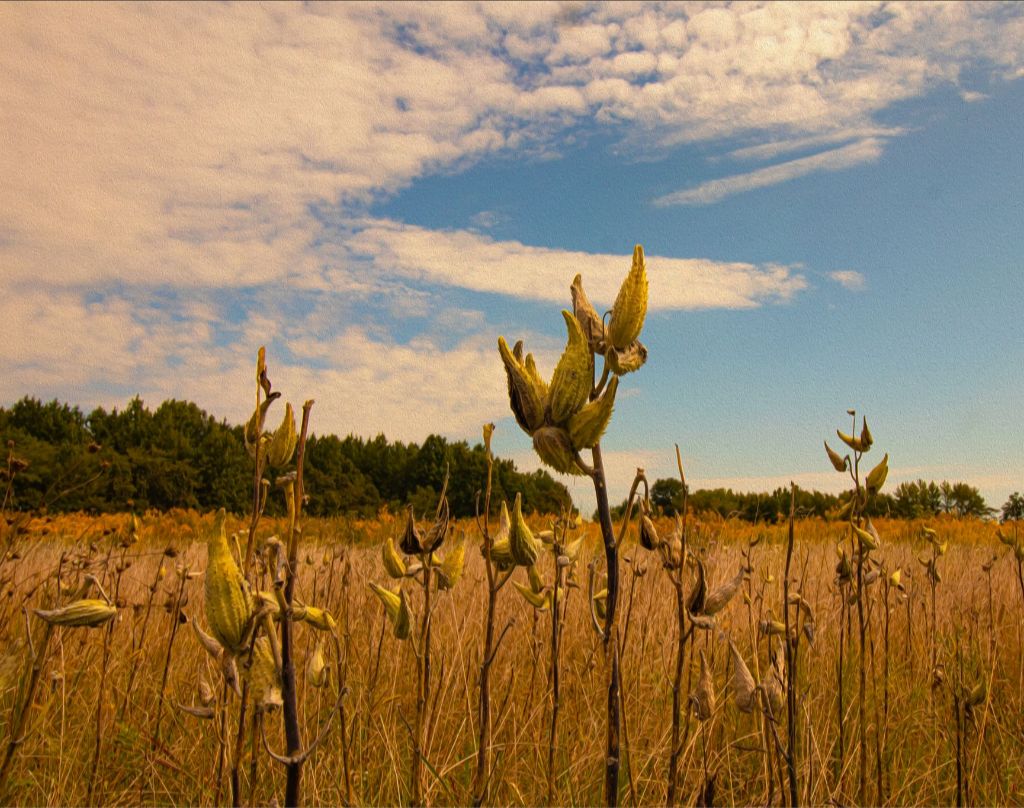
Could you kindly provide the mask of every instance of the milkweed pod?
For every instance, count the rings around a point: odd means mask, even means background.
[[[698,615],[691,614],[689,617],[694,627],[704,631],[710,631],[716,627],[716,621],[714,617],[702,614]]]
[[[381,602],[389,619],[394,623],[397,619],[401,604],[401,599],[399,593],[382,587],[375,583],[371,582],[369,586]]]
[[[510,542],[507,537],[503,540],[494,542],[491,549],[491,559],[499,571],[506,571],[516,566],[515,560],[512,554]]]
[[[227,652],[234,654],[241,653],[253,609],[253,604],[245,581],[228,547],[225,530],[226,512],[221,508],[217,513],[212,527],[207,537],[208,560],[205,575],[205,608],[207,620],[213,635]]]
[[[304,606],[303,621],[319,631],[332,631],[336,629],[336,623],[331,614],[327,610],[312,606]]]
[[[697,572],[697,579],[687,603],[687,611],[692,615],[698,615],[703,613],[707,594],[704,565],[700,559],[695,557]]]
[[[922,533],[924,537],[929,541],[934,542],[937,537],[937,533],[934,529],[927,527],[922,527]]]
[[[641,546],[648,550],[653,551],[661,545],[661,540],[658,535],[656,528],[653,522],[646,513],[642,513],[640,519],[640,529],[639,534]]]
[[[569,419],[568,430],[572,446],[577,450],[593,448],[601,438],[610,420],[614,406],[614,400],[618,384],[618,377],[613,377],[600,397],[586,404]]]
[[[259,607],[267,612],[276,620],[280,620],[281,616],[281,612],[280,605],[275,594],[268,591],[259,591],[256,596]]]
[[[783,715],[785,700],[784,687],[785,677],[781,664],[779,654],[773,654],[772,664],[761,682],[760,687],[766,698],[766,714],[777,720]]]
[[[863,451],[868,451],[873,443],[873,438],[867,424],[866,418],[864,418],[860,437],[860,441],[864,448]]]
[[[704,614],[710,616],[715,614],[722,610],[734,596],[738,590],[745,576],[745,569],[741,566],[737,573],[733,578],[711,592],[707,597],[704,606]]]
[[[262,432],[262,426],[268,410],[271,405],[281,394],[274,393],[269,395],[254,411],[243,431],[243,438],[245,447],[250,457],[256,459],[258,452],[265,451],[269,437]]]
[[[621,286],[612,309],[611,319],[607,331],[606,339],[611,346],[621,350],[637,339],[642,329],[647,310],[648,294],[648,284],[643,246],[635,245],[631,268]]]
[[[212,688],[206,680],[201,678],[197,684],[197,695],[202,706],[208,707],[214,703],[216,697]]]
[[[382,545],[382,560],[385,571],[390,578],[395,579],[400,579],[404,577],[406,573],[406,566],[403,560],[397,551],[391,538],[389,536]]]
[[[529,567],[535,563],[539,554],[539,546],[522,514],[521,494],[517,494],[514,504],[509,540],[512,557],[517,565]]]
[[[409,505],[407,508],[407,516],[406,525],[400,543],[400,547],[403,553],[410,556],[420,554],[423,548],[421,536],[415,522],[413,506]]]
[[[542,390],[537,389],[528,374],[525,366],[511,351],[503,337],[499,337],[498,344],[501,357],[505,367],[510,405],[517,422],[524,431],[531,435],[544,422],[545,397]],[[521,342],[516,346],[521,352]]]
[[[219,659],[223,653],[223,649],[216,639],[203,631],[199,626],[195,616],[190,621],[195,634],[209,655],[215,659]]]
[[[940,543],[936,542],[935,545],[937,552],[938,556],[944,556],[948,548],[948,540]]]
[[[848,435],[838,430],[837,431],[838,437],[851,448],[859,452],[867,451],[862,442],[859,438]]]
[[[401,641],[409,638],[411,631],[411,616],[404,590],[401,590],[399,595],[400,601],[398,613],[394,627],[394,636]]]
[[[568,337],[565,349],[555,368],[548,391],[549,404],[551,419],[556,425],[563,425],[587,403],[593,382],[593,356],[590,351],[589,346],[577,320],[569,311],[563,309],[562,314],[566,324]]]
[[[495,424],[489,422],[483,425],[482,432],[485,450],[485,451],[490,456],[491,448],[491,441],[495,427]]]
[[[583,534],[565,546],[565,555],[571,563],[576,561],[579,555],[580,550],[583,544],[584,537]]]
[[[697,687],[692,698],[695,714],[698,720],[702,722],[710,719],[713,713],[716,701],[713,682],[704,651],[700,649],[700,674]]]
[[[452,589],[460,580],[464,569],[465,549],[465,541],[461,541],[448,552],[437,571],[438,577],[438,588],[444,591]]]
[[[535,593],[541,593],[544,589],[545,585],[535,564],[528,567],[528,577],[531,590]]]
[[[278,428],[273,434],[267,446],[267,458],[270,465],[279,468],[285,466],[290,462],[297,444],[297,435],[294,414],[290,403],[286,403],[284,416]]]
[[[601,590],[593,596],[593,604],[594,612],[601,621],[605,620],[607,615],[607,600],[608,592],[606,588]]]
[[[541,402],[546,402],[548,397],[548,387],[547,383],[541,376],[537,368],[533,353],[527,353],[523,361],[523,367],[532,386],[535,394]]]
[[[547,593],[536,592],[529,586],[524,585],[514,580],[513,584],[523,597],[531,606],[539,611],[543,611],[547,609],[549,604]]]
[[[178,708],[180,711],[198,718],[206,720],[212,719],[215,714],[214,708],[207,706],[201,706],[185,705],[179,703]]]
[[[95,627],[105,624],[117,614],[117,609],[103,600],[93,599],[81,599],[63,607],[51,610],[34,609],[36,615],[49,624],[67,627]]]
[[[639,340],[635,340],[624,348],[620,349],[612,347],[607,348],[604,355],[610,371],[619,376],[639,370],[645,363],[648,356],[647,348]]]
[[[846,471],[848,462],[846,458],[841,456],[836,452],[830,448],[826,441],[824,443],[825,449],[828,457],[836,471],[842,473]]]
[[[573,312],[587,340],[591,352],[599,354],[604,352],[604,329],[602,321],[587,296],[583,288],[581,275],[577,273],[570,288],[573,305]]]
[[[876,531],[871,524],[870,519],[866,524],[867,529],[863,529],[856,525],[853,525],[853,529],[859,540],[862,548],[866,551],[877,550],[880,545],[880,540]]]
[[[750,713],[754,707],[756,686],[748,667],[733,641],[730,638],[729,643],[732,657],[733,669],[733,687],[736,706],[741,712]]]
[[[560,427],[545,426],[538,429],[533,435],[533,445],[536,452],[541,461],[556,471],[572,475],[581,475],[585,473],[576,462],[576,455],[568,432]]]
[[[272,711],[283,706],[280,677],[276,662],[269,641],[266,637],[260,637],[254,642],[251,666],[249,672],[250,689],[254,694],[258,707],[266,711]]]
[[[886,479],[888,472],[888,456],[887,452],[883,457],[882,461],[871,470],[868,475],[866,481],[866,487],[869,493],[873,494],[880,490]]]
[[[987,690],[986,681],[982,678],[972,689],[967,696],[964,703],[965,707],[970,708],[976,707],[985,701]]]
[[[323,687],[327,682],[327,663],[323,650],[322,641],[318,641],[313,651],[307,664],[307,680],[311,686],[318,688]]]
[[[771,619],[765,619],[760,622],[759,627],[762,634],[767,636],[780,635],[786,634],[785,625],[783,622]]]
[[[425,552],[432,553],[440,547],[446,536],[449,528],[450,520],[450,511],[447,497],[443,497],[441,501],[437,518],[422,540],[422,545]]]
[[[234,656],[222,653],[220,659],[222,672],[226,684],[234,691],[237,696],[241,697],[241,685],[240,687],[237,665]]]
[[[901,569],[897,568],[889,577],[889,586],[902,589],[903,585],[901,581]]]

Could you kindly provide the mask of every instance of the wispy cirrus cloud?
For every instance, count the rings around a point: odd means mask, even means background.
[[[695,187],[674,192],[655,198],[654,204],[661,207],[676,205],[706,205],[721,201],[729,196],[790,181],[806,175],[823,171],[839,171],[879,159],[883,152],[883,139],[871,137],[834,149],[780,163],[744,173],[707,181]]]

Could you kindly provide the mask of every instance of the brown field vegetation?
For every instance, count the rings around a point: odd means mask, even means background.
[[[203,581],[207,550],[201,540],[213,516],[179,512],[144,517],[133,535],[129,516],[36,518],[0,566],[0,719],[6,751],[27,679],[39,677],[12,759],[3,800],[18,804],[216,804],[231,801],[227,774],[236,748],[234,694],[186,621],[194,617],[205,627]],[[837,541],[849,543],[848,524],[797,519],[792,584],[813,612],[813,643],[801,642],[796,689],[799,802],[849,804],[859,801],[859,738],[867,738],[866,802],[899,805],[1024,803],[1024,595],[1014,554],[998,541],[994,523],[940,518],[927,523],[949,547],[936,563],[942,579],[933,589],[920,560],[932,557],[920,523],[878,520],[883,545],[872,555],[885,566],[866,598],[871,641],[864,734],[860,733],[856,685],[856,615],[843,608],[836,582]],[[303,769],[303,800],[317,804],[389,805],[407,803],[416,693],[415,645],[397,640],[369,583],[387,584],[379,555],[383,540],[400,536],[403,521],[386,516],[374,521],[305,520],[296,598],[329,610],[337,621],[341,655],[328,654],[330,685],[316,690],[304,670],[316,648],[320,633],[298,622],[296,645],[301,729],[306,746],[328,727]],[[711,587],[735,576],[749,548],[750,574],[710,631],[696,631],[686,650],[687,693],[696,693],[703,653],[716,695],[709,719],[701,721],[687,708],[678,800],[729,805],[785,803],[787,789],[770,723],[757,708],[746,714],[735,705],[730,638],[758,682],[769,669],[768,642],[760,622],[781,616],[787,527],[691,518],[689,551],[703,560]],[[623,549],[620,609],[623,714],[621,802],[654,806],[665,803],[676,632],[676,595],[657,554],[641,549],[632,530]],[[464,578],[453,591],[434,593],[432,675],[424,743],[425,801],[438,805],[470,803],[478,738],[477,685],[488,587],[477,526],[471,521],[452,526],[468,542]],[[542,804],[548,801],[547,764],[550,712],[550,610],[537,611],[511,586],[498,595],[496,628],[504,631],[492,667],[493,769],[487,804]],[[554,761],[554,803],[588,805],[601,802],[606,704],[601,644],[588,607],[588,562],[602,551],[597,525],[586,524],[587,538],[565,598],[559,724]],[[242,802],[259,805],[282,799],[283,770],[267,753],[285,750],[280,709],[246,725],[240,768]],[[31,610],[51,607],[89,572],[118,607],[117,618],[99,628],[48,628]],[[216,696],[207,719],[181,709],[200,705],[207,686]],[[839,649],[843,654],[843,751],[839,745]],[[339,672],[346,686],[344,737],[336,710]],[[286,526],[265,518],[259,535],[283,534]],[[539,563],[544,580],[552,580],[553,555],[544,552]],[[413,618],[420,613],[420,591],[409,589]],[[902,590],[885,582],[898,567]],[[246,524],[236,519],[228,527],[245,535]],[[526,584],[526,571],[517,569],[512,579]]]

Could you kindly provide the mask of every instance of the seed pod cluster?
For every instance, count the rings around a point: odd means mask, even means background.
[[[572,475],[588,473],[579,458],[580,450],[592,448],[598,443],[611,418],[620,375],[636,370],[646,362],[647,350],[638,339],[646,316],[648,287],[643,247],[636,245],[632,266],[617,295],[607,330],[584,291],[581,276],[577,275],[570,288],[574,310],[561,312],[567,328],[567,342],[549,384],[541,378],[532,354],[525,353],[521,340],[510,349],[504,337],[499,337],[498,347],[506,373],[510,406],[519,426],[533,438],[534,448],[543,463],[559,472]],[[606,368],[615,375],[599,397],[593,387],[595,358],[598,354],[605,358]]]

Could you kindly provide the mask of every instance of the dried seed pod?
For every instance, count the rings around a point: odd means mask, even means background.
[[[608,347],[604,355],[610,371],[619,376],[639,370],[645,363],[648,356],[647,348],[639,340],[635,340],[624,348],[620,349]]]
[[[781,662],[781,654],[773,653],[770,667],[760,685],[761,689],[767,700],[767,707],[766,714],[778,721],[784,713],[785,701],[785,674]]]
[[[411,556],[418,555],[423,551],[423,546],[420,534],[415,523],[413,505],[407,506],[407,519],[405,528],[400,543],[400,547],[403,553]]]
[[[864,448],[863,451],[868,451],[873,443],[873,438],[867,424],[866,418],[864,417],[860,437],[860,441]]]
[[[294,414],[290,403],[286,403],[284,416],[281,424],[273,434],[267,446],[267,459],[271,466],[281,468],[289,463],[295,450],[298,438],[296,428]]]
[[[703,613],[706,600],[706,585],[704,565],[700,559],[695,557],[694,559],[697,567],[697,580],[695,585],[687,602],[687,610],[691,615]]]
[[[195,617],[192,617],[191,624],[194,632],[209,655],[215,659],[220,659],[223,654],[223,649],[219,642],[213,637],[203,631],[199,626]]]
[[[243,577],[228,547],[225,530],[226,512],[221,508],[217,513],[212,527],[207,537],[208,560],[205,576],[205,607],[207,620],[213,635],[229,654],[241,653],[246,632],[253,610],[253,604]]]
[[[178,709],[182,712],[204,720],[208,720],[213,718],[215,714],[214,708],[207,706],[197,706],[178,704]]]
[[[604,330],[602,322],[595,309],[589,300],[583,288],[581,275],[577,273],[570,288],[574,314],[587,340],[591,352],[595,354],[602,354],[604,350]]]
[[[569,419],[568,430],[572,446],[577,450],[593,448],[601,438],[610,420],[614,406],[614,400],[618,384],[618,378],[614,376],[601,396],[585,405]]]
[[[745,570],[742,565],[736,575],[736,576],[711,592],[706,598],[704,606],[703,613],[709,616],[716,614],[723,609],[734,596],[738,590],[745,576]]]
[[[270,712],[275,710],[283,705],[280,676],[269,640],[261,636],[254,642],[251,665],[248,673],[250,688],[254,695],[257,706],[262,710]]]
[[[406,566],[403,560],[397,551],[391,538],[389,536],[382,545],[382,560],[385,571],[390,578],[395,579],[400,579],[406,576]]]
[[[216,697],[212,688],[206,680],[201,678],[198,682],[197,687],[197,695],[202,706],[207,707],[211,706],[214,702]]]
[[[447,497],[443,497],[441,501],[438,515],[434,523],[422,540],[422,545],[425,552],[432,553],[440,547],[446,536],[449,528],[450,520],[450,511]]]
[[[552,422],[557,425],[563,425],[587,403],[593,382],[593,358],[586,338],[576,318],[568,310],[563,310],[562,314],[566,324],[568,335],[567,344],[556,366],[548,391],[549,409]]]
[[[637,339],[642,329],[647,310],[648,288],[644,252],[641,245],[635,245],[631,268],[621,286],[612,309],[611,319],[607,331],[607,341],[612,347],[621,350]]]
[[[509,348],[503,337],[499,337],[498,343],[500,352],[506,371],[510,405],[517,422],[523,430],[532,435],[535,430],[544,423],[545,399],[544,391],[535,384],[524,364]],[[516,344],[517,352],[521,353],[522,342]]]
[[[639,538],[641,546],[647,550],[652,551],[659,547],[662,543],[659,537],[655,526],[653,522],[646,513],[641,513],[640,522]]]
[[[49,624],[67,627],[96,627],[104,624],[113,618],[117,613],[117,609],[103,600],[95,599],[81,599],[63,607],[51,610],[34,609],[34,613],[40,618]]]
[[[575,450],[568,432],[560,427],[545,426],[536,430],[533,435],[533,446],[542,462],[558,472],[577,476],[585,473],[577,463]]]
[[[512,514],[511,528],[509,537],[511,553],[516,565],[528,567],[535,563],[539,554],[540,548],[522,514],[522,499],[521,494],[517,493]]]
[[[608,592],[606,588],[601,590],[593,596],[593,604],[594,612],[601,621],[605,620],[607,616],[607,600]]]
[[[741,712],[750,713],[754,706],[756,689],[754,680],[743,658],[740,654],[733,641],[729,638],[729,644],[732,655],[733,669],[733,686],[736,706]]]
[[[713,680],[707,662],[704,651],[700,649],[700,675],[697,687],[691,699],[697,719],[702,722],[711,718],[715,707],[715,697]]]

